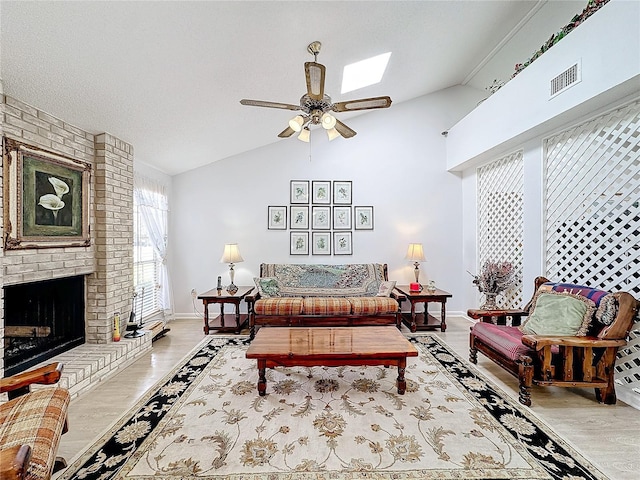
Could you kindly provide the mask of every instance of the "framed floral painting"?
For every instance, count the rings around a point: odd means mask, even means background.
[[[3,185],[5,212],[4,219],[4,249],[44,248],[76,246],[90,246],[89,225],[89,205],[91,164],[57,154],[10,139],[3,138]]]
[[[335,255],[352,255],[352,232],[334,232],[334,238],[333,247]]]
[[[291,232],[290,251],[290,255],[309,255],[309,248],[308,244],[309,238],[309,232]]]
[[[290,204],[309,204],[309,180],[292,180],[290,183]]]
[[[273,230],[287,230],[287,206],[268,206],[268,229]]]
[[[331,236],[330,232],[312,232],[312,255],[331,255]]]
[[[297,229],[309,229],[309,206],[290,206],[290,227],[292,230]]]
[[[333,230],[351,230],[352,226],[351,210],[351,206],[333,206]]]
[[[331,207],[327,206],[312,206],[312,229],[317,230],[330,230],[331,226]]]
[[[333,204],[339,204],[350,205],[352,202],[352,181],[333,181]]]
[[[373,206],[354,206],[354,215],[355,219],[354,221],[356,230],[373,230]]]
[[[331,181],[312,181],[312,204],[331,204]]]

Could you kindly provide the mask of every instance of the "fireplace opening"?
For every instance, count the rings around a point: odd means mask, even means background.
[[[5,375],[9,376],[20,372],[63,352],[85,343],[85,296],[83,275],[58,279],[8,286],[4,287],[4,315],[5,319],[4,352]]]

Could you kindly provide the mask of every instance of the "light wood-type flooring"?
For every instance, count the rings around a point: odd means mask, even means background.
[[[613,480],[634,480],[640,478],[640,411],[620,402],[615,406],[600,405],[595,400],[593,389],[534,388],[532,394],[532,411]],[[177,319],[170,323],[171,332],[154,342],[152,350],[118,373],[102,382],[87,393],[72,401],[69,413],[69,432],[63,435],[59,452],[69,463],[86,447],[90,445],[136,402],[137,398],[164,376],[182,358],[204,339],[201,319]],[[471,323],[463,317],[448,317],[446,333],[436,333],[463,358],[468,359],[468,333]],[[479,353],[478,368],[509,395],[517,399],[517,381]]]

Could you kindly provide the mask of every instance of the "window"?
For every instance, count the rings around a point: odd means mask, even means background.
[[[153,315],[166,312],[171,309],[168,283],[168,276],[164,259],[166,255],[168,220],[167,198],[163,186],[142,177],[136,176],[134,187],[134,260],[133,264],[134,272],[134,288],[137,295],[133,303],[138,321],[143,321]]]

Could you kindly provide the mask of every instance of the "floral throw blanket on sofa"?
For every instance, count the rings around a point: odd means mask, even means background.
[[[316,296],[351,297],[358,296],[375,296],[378,292],[380,283],[386,280],[384,276],[384,266],[380,264],[354,264],[332,265],[288,264],[262,264],[262,277],[275,277],[278,281],[281,296],[293,296],[297,297]]]

